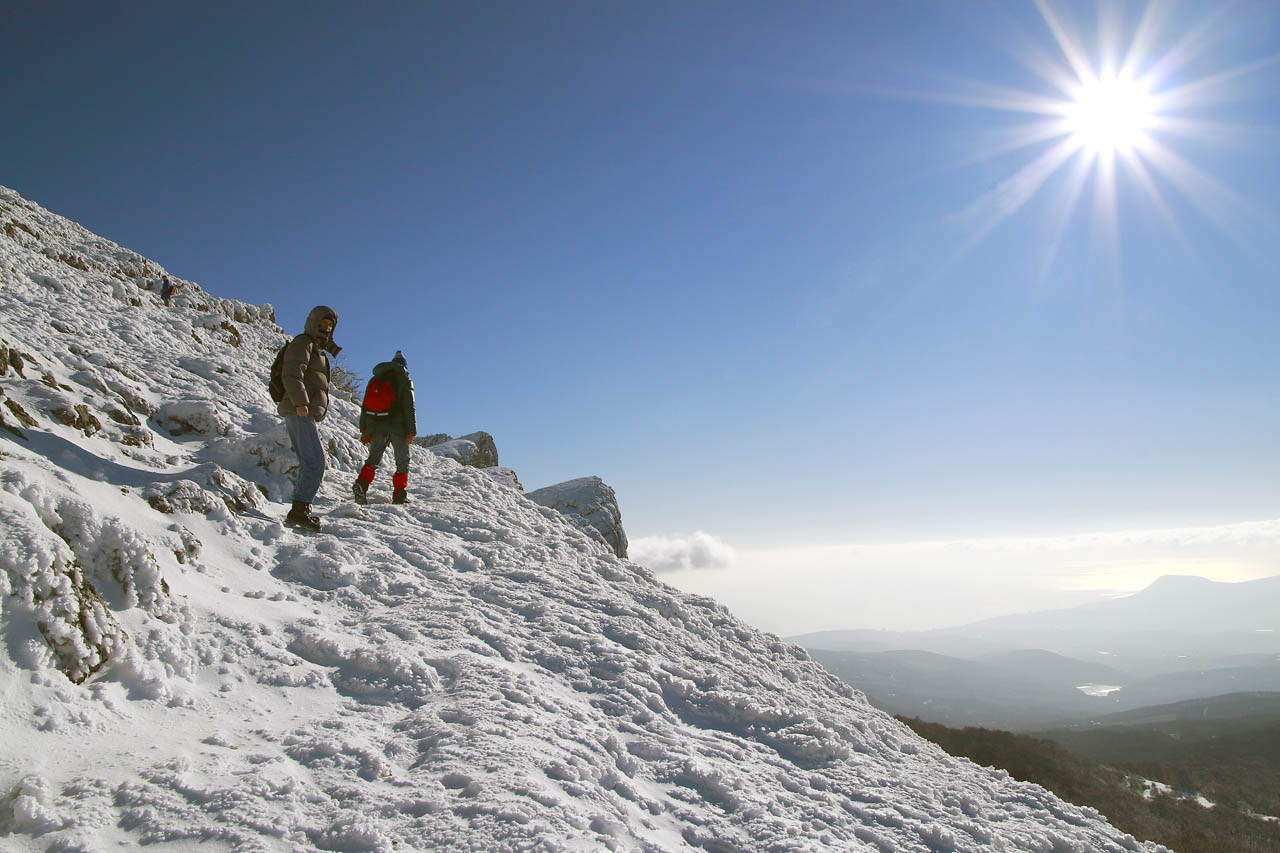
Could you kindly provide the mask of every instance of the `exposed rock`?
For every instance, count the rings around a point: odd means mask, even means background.
[[[169,514],[177,512],[192,514],[209,514],[221,505],[214,497],[193,481],[184,479],[175,482],[155,483],[143,490],[142,497],[158,512]]]
[[[110,390],[100,377],[95,372],[86,370],[76,372],[70,376],[70,379],[79,385],[104,394],[108,394]]]
[[[219,328],[228,333],[228,341],[232,346],[237,348],[241,346],[242,337],[238,328],[232,324],[224,321]]]
[[[47,609],[49,617],[36,622],[38,629],[56,656],[58,667],[74,684],[82,683],[122,652],[128,637],[107,608],[100,594],[84,576],[79,566],[74,563],[61,569],[64,581],[58,591],[39,589],[34,591],[34,604]]]
[[[37,426],[38,422],[29,414],[25,410],[21,405],[11,398],[6,398],[4,402],[6,407],[16,416],[20,424],[27,428],[33,428]]]
[[[28,440],[27,436],[18,428],[8,423],[3,414],[3,409],[0,409],[0,427],[16,437],[24,441]]]
[[[464,465],[482,469],[498,466],[498,453],[492,436],[485,432],[480,431],[455,439],[449,439],[446,435],[444,441],[426,445],[433,453],[452,459]]]
[[[627,558],[628,541],[621,523],[621,518],[614,490],[598,477],[593,476],[572,480],[530,492],[526,496],[535,503],[555,509],[593,536],[603,540],[618,557]]]
[[[130,413],[139,414],[144,418],[149,418],[156,413],[156,407],[152,404],[136,390],[120,382],[115,382],[111,387],[119,396],[124,405]]]
[[[141,496],[155,509],[164,514],[180,513],[208,515],[226,510],[232,513],[239,513],[248,510],[261,510],[261,493],[255,486],[240,476],[217,465],[210,465],[204,472],[194,471],[195,476],[203,476],[205,487],[191,479],[154,483],[144,489]]]
[[[121,407],[109,406],[106,411],[107,415],[115,422],[123,425],[136,426],[141,425],[141,421],[131,412],[126,407],[122,408]]]
[[[480,470],[484,473],[503,485],[516,489],[518,491],[523,492],[523,486],[519,481],[514,470],[505,467],[497,466],[486,467]]]
[[[226,333],[228,342],[234,347],[239,348],[243,339],[240,330],[220,313],[215,312],[199,318],[194,322],[202,328],[211,331],[221,331]],[[246,314],[242,310],[240,314]]]
[[[21,613],[42,636],[52,651],[57,668],[73,683],[82,683],[112,659],[123,655],[128,638],[93,583],[86,577],[82,564],[67,542],[42,525],[27,536],[6,537],[7,548],[5,564],[0,575],[0,586],[8,594],[5,599],[6,620]],[[0,500],[0,526],[7,530],[21,530],[30,508],[19,509],[14,502]]]
[[[155,412],[154,419],[158,425],[165,429],[174,437],[193,433],[201,435],[226,435],[230,425],[229,421],[212,400],[189,399],[165,403]]]
[[[120,443],[126,446],[135,447],[153,447],[153,440],[151,431],[142,426],[137,427],[129,427],[123,431],[120,439]]]
[[[85,404],[76,404],[73,410],[60,407],[51,411],[51,415],[65,425],[81,431],[87,436],[91,436],[102,430],[102,424],[89,410]]]

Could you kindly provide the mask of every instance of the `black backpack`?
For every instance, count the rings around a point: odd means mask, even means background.
[[[282,367],[285,351],[292,340],[283,345],[277,354],[271,367],[268,389],[272,400],[277,403],[281,402],[285,396],[285,390],[282,378]]]

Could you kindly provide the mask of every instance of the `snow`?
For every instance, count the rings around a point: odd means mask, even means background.
[[[1200,794],[1180,792],[1168,784],[1150,780],[1143,780],[1143,797],[1148,800],[1153,800],[1158,796],[1171,797],[1181,800],[1191,800],[1206,809],[1213,808],[1217,805]],[[1268,818],[1258,815],[1252,815],[1253,817],[1265,820]]]
[[[1119,685],[1096,684],[1090,683],[1091,684],[1079,685],[1075,688],[1087,695],[1097,697],[1106,697],[1123,689],[1123,686]]]
[[[1097,813],[943,752],[886,715],[792,646],[746,625],[712,600],[680,593],[511,485],[505,470],[494,476],[415,446],[407,506],[393,506],[376,484],[368,507],[345,500],[362,455],[354,404],[337,398],[321,429],[331,464],[317,505],[326,531],[308,536],[281,526],[295,460],[266,391],[266,371],[285,337],[270,308],[216,298],[170,272],[180,288],[169,309],[157,299],[161,267],[0,188],[0,344],[10,350],[0,380],[0,595],[0,728],[0,836],[5,850],[105,851],[153,844],[174,851],[612,850],[1157,851],[1111,828]]]

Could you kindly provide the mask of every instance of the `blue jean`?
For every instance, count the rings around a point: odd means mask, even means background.
[[[315,419],[310,416],[303,417],[295,414],[284,417],[293,449],[299,459],[299,469],[293,498],[294,502],[312,503],[318,491],[326,466],[325,454]]]

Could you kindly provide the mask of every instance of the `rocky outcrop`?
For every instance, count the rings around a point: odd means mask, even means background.
[[[453,440],[446,434],[438,434],[421,439],[416,439],[415,443],[426,447],[438,455],[453,459],[463,465],[482,469],[498,466],[498,453],[492,436],[486,432],[480,431]]]
[[[519,481],[515,471],[509,468],[500,466],[492,466],[481,470],[486,474],[496,481],[507,487],[523,492],[523,486]]]
[[[527,493],[528,498],[541,505],[557,510],[589,534],[604,541],[616,556],[627,558],[628,541],[622,526],[620,512],[614,490],[598,477],[590,476],[565,482]]]

